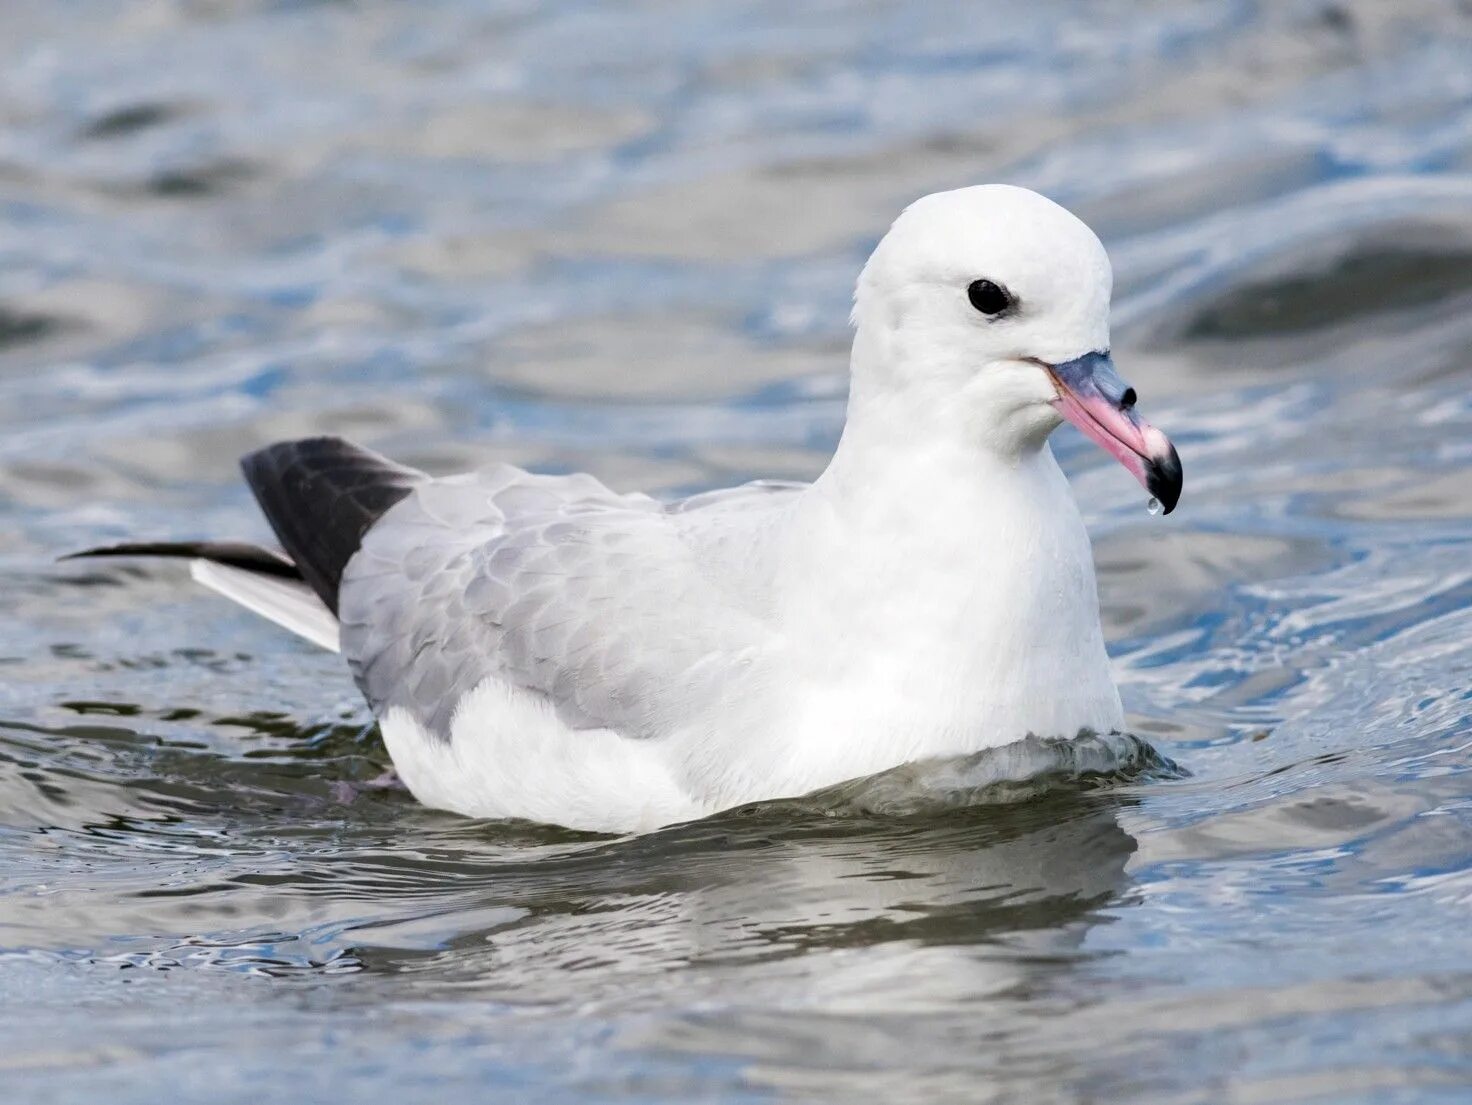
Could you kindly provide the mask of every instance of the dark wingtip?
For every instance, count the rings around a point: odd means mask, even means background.
[[[339,583],[347,564],[358,549],[365,534],[381,516],[427,478],[425,474],[398,464],[339,437],[315,437],[275,443],[251,453],[240,460],[243,474],[273,530],[303,578],[333,612],[337,612]]]
[[[1178,503],[1183,488],[1183,475],[1181,463],[1175,448],[1171,446],[1166,456],[1149,461],[1147,469],[1147,488],[1153,497],[1160,502],[1164,514],[1169,515]]]
[[[293,579],[302,578],[297,566],[284,556],[269,549],[243,542],[223,541],[195,541],[191,542],[138,542],[96,547],[68,553],[57,558],[58,562],[86,558],[115,557],[154,557],[184,559],[202,559],[260,574]]]
[[[63,554],[56,558],[58,562],[87,558],[111,557],[148,556],[176,557],[188,555],[182,550],[188,546],[181,544],[147,543],[125,543],[116,545],[93,547]]]

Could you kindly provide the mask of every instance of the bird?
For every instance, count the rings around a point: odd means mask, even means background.
[[[879,241],[856,280],[846,421],[828,465],[813,482],[759,481],[673,501],[612,490],[588,474],[540,475],[504,463],[437,478],[334,436],[277,442],[243,457],[241,471],[281,547],[231,541],[129,543],[85,550],[75,556],[184,556],[196,581],[346,659],[403,785],[423,804],[476,818],[521,819],[596,832],[639,833],[758,801],[792,797],[913,762],[968,755],[1030,737],[1066,738],[1122,731],[1125,721],[1103,637],[1089,534],[1048,438],[1066,420],[1116,458],[1169,514],[1182,492],[1181,460],[1166,435],[1143,419],[1110,354],[1111,265],[1102,242],[1084,222],[1054,201],[1018,185],[984,184],[926,195],[906,207]]]

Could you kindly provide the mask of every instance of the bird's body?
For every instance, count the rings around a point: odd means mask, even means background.
[[[797,794],[913,760],[973,752],[1027,735],[1112,731],[1123,722],[1099,628],[1090,547],[1061,473],[1046,447],[1000,480],[949,482],[951,496],[913,493],[948,458],[929,455],[855,497],[836,471],[810,487],[736,489],[668,507],[594,488],[592,481],[530,476],[508,466],[421,489],[376,524],[344,575],[341,588],[342,648],[381,715],[383,736],[404,783],[429,804],[480,816],[516,816],[593,828],[641,829],[763,798]],[[437,594],[454,609],[455,627],[427,613]],[[524,503],[524,514],[504,513],[495,500]],[[467,617],[466,600],[485,603]]]
[[[1094,413],[1084,431],[1121,444],[1150,481],[1176,462],[1162,436],[1132,415],[1133,397],[1097,398],[1118,382],[1107,362],[1108,267],[1096,238],[1070,215],[1030,192],[991,187],[927,198],[899,220],[860,278],[849,419],[831,464],[813,484],[753,484],[670,504],[611,491],[588,476],[542,477],[507,466],[436,480],[331,439],[282,444],[247,459],[247,475],[302,579],[263,579],[261,568],[203,554],[203,581],[344,655],[376,714],[399,776],[422,802],[473,816],[525,818],[596,830],[641,830],[761,799],[790,796],[915,760],[969,753],[1024,738],[1117,730],[1124,722],[1102,638],[1090,547],[1081,518],[1046,441],[1070,398]],[[975,278],[979,271],[1005,271],[1006,285]]]

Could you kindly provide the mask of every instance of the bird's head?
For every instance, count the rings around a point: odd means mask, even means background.
[[[878,245],[857,283],[854,312],[856,326],[855,387],[903,406],[922,408],[932,430],[958,433],[1007,458],[1038,448],[1064,419],[1072,423],[1124,465],[1169,513],[1181,491],[1181,465],[1171,442],[1137,413],[1135,391],[1117,374],[1110,355],[1109,316],[1112,274],[1107,254],[1095,234],[1073,214],[1037,193],[1008,185],[983,185],[925,196],[907,208]]]

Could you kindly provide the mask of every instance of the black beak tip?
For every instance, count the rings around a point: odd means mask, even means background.
[[[1173,445],[1165,456],[1153,459],[1149,462],[1147,470],[1147,487],[1151,495],[1160,502],[1164,514],[1170,514],[1178,503],[1183,485],[1182,466]]]

